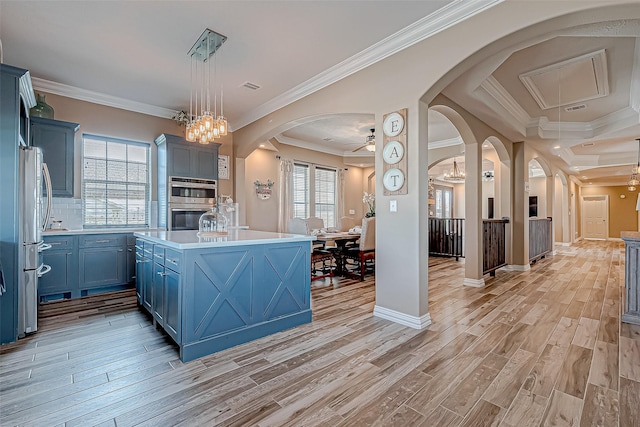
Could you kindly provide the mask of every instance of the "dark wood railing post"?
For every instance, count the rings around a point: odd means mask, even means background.
[[[464,247],[463,242],[464,222],[464,218],[429,218],[429,254],[437,256],[455,257],[457,261],[460,257],[464,257]]]

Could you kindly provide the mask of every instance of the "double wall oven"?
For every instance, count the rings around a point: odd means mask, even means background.
[[[169,177],[167,189],[168,210],[167,215],[167,230],[197,230],[199,226],[199,219],[201,215],[212,208],[216,204],[217,190],[217,181],[209,179],[178,177]]]

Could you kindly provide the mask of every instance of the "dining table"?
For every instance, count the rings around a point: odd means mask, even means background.
[[[348,243],[357,241],[360,237],[360,233],[342,231],[340,232],[332,232],[320,233],[316,235],[316,241],[327,243],[334,242],[336,246],[333,248],[328,248],[333,254],[336,263],[336,267],[334,271],[334,275],[343,275],[344,263],[343,252]]]

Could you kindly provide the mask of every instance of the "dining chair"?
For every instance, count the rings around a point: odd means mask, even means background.
[[[321,230],[325,228],[324,221],[323,219],[316,217],[310,217],[306,219],[307,225],[307,226],[310,231],[317,230]]]
[[[307,224],[306,220],[299,218],[293,218],[288,220],[287,227],[288,233],[294,234],[298,234],[309,235],[310,233]]]
[[[354,218],[346,216],[344,216],[340,218],[339,223],[339,229],[346,232],[353,228],[357,225],[357,220]]]
[[[359,245],[356,247],[349,248],[344,251],[345,265],[347,268],[350,264],[353,269],[351,273],[357,274],[362,282],[364,280],[365,272],[368,267],[372,272],[375,268],[375,217],[362,219],[362,230],[359,241]]]

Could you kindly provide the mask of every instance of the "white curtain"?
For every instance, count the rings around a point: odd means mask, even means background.
[[[286,233],[289,219],[293,218],[293,172],[294,164],[292,160],[286,159],[282,159],[280,162],[279,185],[279,208],[278,231],[282,233]]]
[[[339,226],[339,219],[345,215],[345,193],[344,189],[345,185],[345,171],[343,168],[339,168],[337,172],[337,204],[336,208],[337,214],[336,223],[336,227]]]

